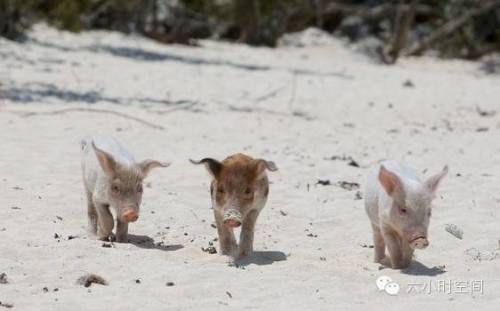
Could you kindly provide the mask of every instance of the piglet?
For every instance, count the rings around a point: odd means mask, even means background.
[[[387,246],[390,258],[390,264],[393,269],[401,269],[409,266],[415,249],[424,249],[429,245],[428,234],[428,228],[431,215],[431,204],[439,184],[448,171],[448,166],[444,167],[442,171],[424,181],[420,181],[413,169],[393,161],[385,161],[368,176],[365,192],[365,209],[372,224],[375,256],[375,262],[381,263],[385,257],[385,247]]]
[[[115,139],[108,137],[98,137],[93,139],[85,139],[81,141],[82,153],[82,166],[84,186],[87,199],[88,210],[89,230],[92,234],[97,234],[98,238],[104,240],[111,238],[114,225],[113,217],[110,211],[110,206],[116,213],[116,242],[128,242],[128,223],[137,221],[143,192],[143,180],[154,167],[166,167],[170,164],[153,160],[147,160],[137,163],[131,153],[118,143]]]
[[[269,191],[269,183],[266,171],[276,171],[277,167],[274,162],[253,158],[243,154],[235,154],[220,162],[211,158],[205,158],[199,161],[190,160],[194,164],[204,164],[212,179],[210,190],[212,203],[219,239],[221,254],[235,256],[237,260],[248,256],[253,250],[254,230],[257,217],[265,205]],[[239,247],[237,246],[233,230],[241,226],[241,230]]]

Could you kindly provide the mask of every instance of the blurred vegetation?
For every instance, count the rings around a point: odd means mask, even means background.
[[[378,49],[380,58],[389,63],[394,62],[401,55],[418,55],[429,49],[437,50],[443,57],[457,57],[473,59],[495,51],[500,51],[500,0],[405,0],[393,1],[369,0],[169,0],[0,0],[0,35],[10,39],[20,39],[33,22],[43,21],[62,29],[77,32],[92,29],[107,29],[130,33],[138,33],[165,43],[192,43],[194,39],[209,37],[257,45],[275,46],[279,37],[288,32],[299,31],[312,26],[357,41],[374,37],[383,45]]]

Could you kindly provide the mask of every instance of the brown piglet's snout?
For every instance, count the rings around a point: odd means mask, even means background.
[[[240,212],[238,210],[234,209],[229,209],[224,212],[223,220],[225,225],[232,228],[236,228],[240,226],[242,222],[242,216]]]
[[[241,222],[233,219],[228,219],[230,220],[226,220],[225,219],[224,224],[227,226],[231,228],[238,228],[241,224]]]
[[[136,210],[132,209],[126,209],[122,214],[122,219],[126,222],[134,222],[138,220],[139,216],[138,212]]]

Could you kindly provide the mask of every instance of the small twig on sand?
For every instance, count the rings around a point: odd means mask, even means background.
[[[199,219],[198,215],[191,209],[190,210],[190,211],[196,219]]]
[[[281,87],[275,89],[270,92],[267,93],[256,98],[255,97],[255,102],[259,102],[264,101],[275,96],[282,90],[286,87],[285,86],[281,86]]]
[[[289,101],[289,108],[291,112],[295,100],[296,94],[296,80],[297,76],[295,72],[292,76],[292,90],[291,97]]]
[[[129,115],[124,113],[111,110],[104,109],[90,108],[68,108],[64,109],[57,110],[44,112],[33,112],[13,111],[9,111],[13,113],[19,114],[23,117],[29,117],[39,115],[55,115],[62,114],[70,112],[86,112],[99,113],[110,114],[138,122],[149,127],[162,130],[165,130],[165,128],[161,126],[144,120],[134,116]]]

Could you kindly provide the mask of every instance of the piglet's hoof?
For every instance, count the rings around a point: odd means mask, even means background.
[[[115,242],[116,240],[115,234],[111,233],[107,236],[101,236],[100,235],[99,240],[109,242]]]

